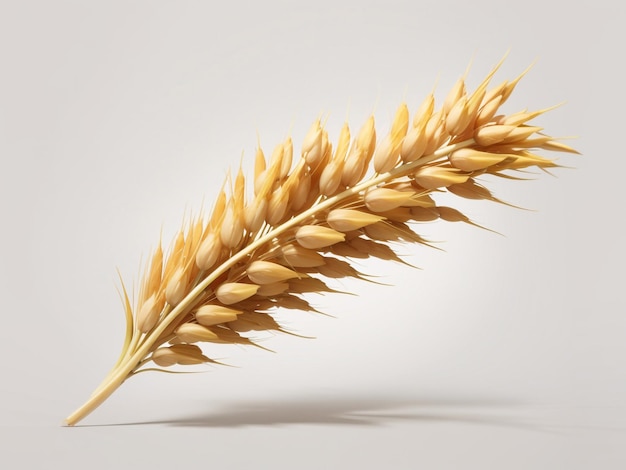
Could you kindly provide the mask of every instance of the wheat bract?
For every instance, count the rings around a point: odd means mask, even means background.
[[[168,254],[159,245],[152,255],[141,280],[136,305],[132,305],[126,290],[122,289],[127,322],[127,334],[118,363],[88,401],[65,420],[73,426],[102,403],[125,380],[146,368],[215,363],[198,344],[209,343],[255,345],[250,331],[284,331],[271,314],[282,308],[315,311],[306,300],[307,293],[335,292],[323,280],[344,277],[364,278],[351,264],[351,259],[372,257],[402,262],[389,242],[428,244],[416,231],[416,224],[439,220],[476,224],[455,208],[437,204],[441,191],[464,198],[500,201],[476,180],[482,175],[510,176],[511,172],[533,167],[544,169],[558,166],[554,161],[539,155],[537,151],[577,152],[569,146],[556,140],[528,122],[550,109],[498,114],[522,76],[488,89],[499,63],[472,93],[467,91],[464,78],[458,79],[438,110],[432,92],[411,117],[408,105],[399,105],[390,129],[379,139],[373,115],[354,133],[346,123],[341,129],[335,149],[319,119],[314,122],[302,142],[300,157],[294,162],[294,147],[290,138],[275,146],[268,159],[261,148],[257,148],[252,181],[246,181],[242,168],[219,194],[210,215],[192,221],[178,233]]]

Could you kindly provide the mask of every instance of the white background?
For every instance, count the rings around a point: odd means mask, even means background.
[[[346,1],[5,1],[0,3],[0,206],[2,214],[0,288],[3,297],[0,390],[0,451],[11,468],[241,468],[614,469],[626,467],[626,311],[624,299],[623,180],[623,7],[618,2]],[[373,111],[381,135],[385,133],[397,105],[405,99],[413,111],[434,85],[440,99],[472,62],[467,85],[474,87],[508,49],[511,53],[494,83],[514,77],[537,60],[504,109],[509,112],[565,104],[536,121],[554,136],[578,136],[574,144],[584,155],[559,157],[565,168],[527,182],[499,181],[490,186],[499,198],[535,211],[523,211],[486,202],[458,203],[471,218],[505,236],[456,224],[439,223],[423,227],[423,234],[440,242],[444,252],[409,246],[400,248],[419,269],[369,262],[361,267],[392,286],[345,283],[357,296],[312,296],[312,303],[337,318],[294,312],[282,316],[292,330],[318,338],[271,337],[262,343],[277,353],[215,346],[209,353],[239,367],[214,367],[205,373],[187,375],[145,374],[128,382],[78,428],[61,427],[62,419],[87,398],[117,357],[124,330],[116,267],[131,285],[161,233],[167,242],[185,217],[210,206],[229,168],[242,161],[250,176],[257,136],[266,151],[291,134],[297,147],[313,119],[324,115],[332,139],[347,118],[355,131]]]

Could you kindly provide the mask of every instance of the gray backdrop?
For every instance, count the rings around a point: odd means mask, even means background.
[[[626,466],[625,339],[622,209],[625,159],[619,141],[623,133],[623,6],[617,2],[345,1],[288,2],[274,1],[5,1],[0,3],[0,201],[2,214],[0,284],[3,299],[0,392],[0,451],[11,468],[236,468],[617,469]],[[277,352],[215,346],[209,353],[239,367],[210,367],[206,373],[186,375],[144,374],[128,382],[77,429],[61,427],[62,419],[87,398],[115,360],[123,338],[123,314],[116,289],[116,267],[131,285],[160,235],[168,242],[185,217],[210,206],[228,170],[242,161],[250,176],[257,137],[266,151],[291,134],[297,148],[314,117],[325,116],[333,140],[346,117],[355,131],[373,111],[381,134],[386,131],[397,105],[405,99],[413,111],[435,84],[440,99],[472,62],[468,83],[472,88],[509,49],[510,54],[495,82],[513,77],[537,60],[505,108],[508,112],[565,104],[536,121],[555,136],[574,136],[582,156],[561,156],[565,168],[526,182],[498,181],[490,186],[498,197],[533,211],[475,202],[460,205],[473,219],[505,236],[465,226],[439,223],[422,228],[445,252],[405,246],[408,261],[424,269],[366,262],[361,267],[392,286],[344,283],[359,296],[311,296],[312,303],[337,318],[294,312],[282,316],[289,327],[316,340],[276,335],[262,343]]]

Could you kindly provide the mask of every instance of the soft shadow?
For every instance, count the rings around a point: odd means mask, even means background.
[[[454,422],[467,424],[511,427],[520,429],[539,430],[540,426],[527,423],[520,415],[524,405],[518,402],[493,399],[425,399],[372,396],[343,397],[309,397],[298,400],[281,397],[266,400],[234,402],[226,404],[217,409],[214,403],[194,414],[171,419],[117,424],[127,426],[152,425],[164,425],[180,427],[231,428],[255,426],[327,425],[336,426],[381,426],[401,422]]]

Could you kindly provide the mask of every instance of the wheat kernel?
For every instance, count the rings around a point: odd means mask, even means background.
[[[256,294],[260,286],[254,284],[240,283],[226,283],[221,285],[216,289],[215,294],[218,300],[225,305],[231,305],[246,299]]]

